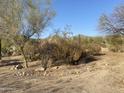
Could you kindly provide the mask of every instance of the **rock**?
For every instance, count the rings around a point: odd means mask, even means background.
[[[12,70],[16,70],[24,68],[23,67],[20,63],[19,65],[13,66],[8,69]]]
[[[88,67],[85,69],[88,71],[91,69]]]
[[[22,72],[22,75],[25,76],[27,74],[24,72]]]
[[[21,72],[17,72],[17,76],[22,76]]]
[[[35,71],[40,71],[38,72],[42,71],[40,72],[44,71],[44,68],[42,67],[38,68],[36,68]]]
[[[12,70],[15,70],[15,66],[13,66],[8,69]]]
[[[55,66],[55,67],[50,68],[53,70],[59,69],[59,66]]]
[[[101,53],[103,53],[103,54],[110,51],[109,50],[108,48],[101,47]]]
[[[124,83],[124,80],[121,81]]]
[[[108,66],[107,62],[105,65],[106,66]]]
[[[84,90],[83,89],[81,93],[88,93],[88,92]]]
[[[15,66],[15,69],[22,69],[24,67],[20,64],[19,64]]]
[[[13,51],[12,56],[17,56],[17,54],[18,53],[14,52]]]
[[[28,74],[27,72],[26,76],[30,76],[29,72]]]
[[[76,75],[81,73],[78,71],[74,71],[70,73],[72,74]]]

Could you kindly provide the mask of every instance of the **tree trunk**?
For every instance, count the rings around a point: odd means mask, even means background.
[[[21,47],[21,51],[25,61],[25,68],[28,68],[28,62],[26,56],[24,52],[23,47]]]
[[[0,61],[2,57],[1,50],[1,38],[0,40]]]

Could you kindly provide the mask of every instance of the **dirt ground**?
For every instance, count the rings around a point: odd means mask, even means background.
[[[56,67],[53,67],[46,76],[43,76],[43,72],[41,71],[37,71],[35,70],[37,66],[34,65],[37,63],[39,62],[32,62],[29,69],[14,70],[13,67],[13,65],[15,65],[14,61],[18,61],[14,58],[8,59],[12,61],[11,62],[9,65],[5,64],[4,65],[0,65],[0,93],[124,93],[124,53],[108,53],[105,55],[99,56],[99,60],[94,61],[87,64],[83,64],[76,66],[61,66],[57,69]]]

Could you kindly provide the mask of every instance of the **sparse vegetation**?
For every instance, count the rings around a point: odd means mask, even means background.
[[[29,40],[30,42],[31,37],[35,36],[33,35],[38,35],[43,32],[43,31],[48,25],[52,18],[53,18],[54,14],[53,10],[52,10],[49,2],[44,2],[44,7],[41,12],[40,8],[39,10],[39,3],[41,3],[41,0],[34,1],[30,0],[21,0],[23,1],[17,0],[10,0],[8,1],[0,1],[0,13],[1,25],[0,23],[1,28],[3,28],[5,29],[1,29],[1,36],[3,35],[13,42],[16,46],[17,48],[18,46],[20,50],[22,55],[23,55],[25,62],[25,67],[28,67],[28,63],[27,58],[25,54],[24,48],[26,43],[28,43]],[[8,27],[6,28],[4,27]]]
[[[124,4],[116,8],[112,15],[108,16],[104,14],[100,17],[99,24],[99,29],[104,32],[105,32],[105,36],[94,36],[94,37],[82,35],[82,34],[77,35],[73,35],[73,34],[69,25],[67,25],[62,29],[53,29],[53,33],[46,37],[42,38],[43,31],[47,31],[49,29],[46,29],[51,23],[55,15],[55,11],[52,7],[51,0],[0,0],[0,72],[3,66],[3,71],[6,67],[10,71],[12,70],[10,78],[14,78],[20,76],[30,77],[32,78],[41,76],[43,79],[54,78],[53,80],[61,76],[68,79],[64,82],[63,81],[63,78],[59,79],[59,83],[68,83],[75,78],[75,83],[76,84],[80,83],[83,76],[87,76],[88,75],[82,72],[87,72],[91,74],[85,82],[82,83],[87,84],[89,78],[93,78],[94,82],[89,83],[95,84],[97,83],[94,78],[99,80],[98,83],[103,79],[102,83],[110,78],[103,76],[109,74],[108,72],[114,73],[116,72],[118,73],[120,69],[116,67],[116,63],[112,61],[111,56],[114,60],[119,59],[116,61],[121,61],[119,65],[122,64],[123,58],[121,55],[121,52],[123,56],[124,50]],[[0,74],[0,78],[4,76],[5,78],[9,78],[3,75],[8,72],[9,71],[4,72]],[[53,92],[57,91],[62,88],[53,89],[51,88]],[[109,69],[105,73],[104,69]],[[99,72],[103,70],[103,75]],[[0,83],[2,82],[3,88],[3,81],[0,79]],[[25,81],[23,81],[27,84],[31,84]],[[69,76],[74,78],[66,78]],[[35,86],[37,83],[33,81]],[[76,78],[79,77],[79,82]],[[15,69],[18,72],[14,72]],[[118,83],[123,82],[122,80]],[[99,74],[101,76],[99,79]],[[110,63],[106,61],[112,62]],[[114,69],[114,65],[115,67],[116,69]],[[105,83],[109,85],[111,84]],[[92,63],[90,62],[95,61]],[[33,84],[29,85],[32,86]],[[93,71],[93,76],[92,74]],[[25,90],[27,89],[22,89]]]

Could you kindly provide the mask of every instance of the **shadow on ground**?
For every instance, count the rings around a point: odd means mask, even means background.
[[[100,56],[103,56],[107,54],[104,53],[100,53],[92,55],[86,57],[84,62],[82,62],[86,64],[89,63],[96,61],[101,60]]]
[[[101,59],[97,58],[99,57],[90,56],[86,58],[84,63],[87,64]]]
[[[0,63],[0,67],[7,66],[11,66],[21,64],[23,63],[18,60],[2,60]]]

